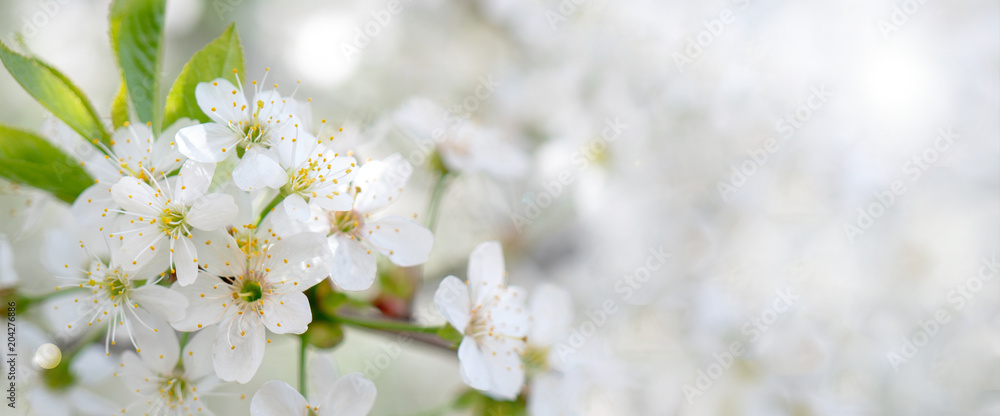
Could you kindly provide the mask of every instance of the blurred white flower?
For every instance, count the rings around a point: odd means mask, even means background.
[[[526,295],[523,289],[515,286],[507,287],[504,260],[501,245],[497,242],[485,242],[478,245],[470,256],[468,270],[468,282],[464,283],[455,276],[447,276],[441,283],[434,296],[434,304],[451,325],[464,335],[458,351],[462,379],[469,386],[501,399],[514,399],[524,385],[525,371],[521,358],[529,328],[529,313],[525,305]]]
[[[215,335],[213,350],[213,364],[218,377],[226,381],[248,382],[256,372],[262,361],[266,343],[265,328],[276,334],[302,334],[312,319],[309,301],[302,292],[326,278],[328,255],[322,235],[303,233],[274,241],[251,234],[249,239],[238,241],[222,231],[206,235],[196,241],[207,248],[200,264],[203,270],[193,284],[177,288],[188,300],[190,305],[184,319],[172,323],[175,328],[182,331],[195,331],[218,323],[217,328],[210,329]]]
[[[521,176],[526,172],[528,165],[528,157],[524,152],[513,145],[502,130],[483,127],[445,109],[425,98],[411,98],[392,114],[392,121],[407,134],[421,150],[436,149],[439,153],[442,161],[448,169],[464,173],[485,173],[500,179],[508,179]]]
[[[145,348],[137,354],[130,351],[123,353],[119,370],[113,375],[122,377],[125,385],[143,398],[129,407],[143,409],[146,415],[162,415],[177,416],[198,415],[209,416],[213,415],[202,398],[212,390],[219,382],[212,374],[210,346],[213,338],[208,332],[195,334],[180,352],[180,344],[172,330],[170,336]]]
[[[377,394],[375,384],[360,373],[352,373],[337,378],[337,372],[326,359],[316,358],[310,365],[310,373],[309,400],[307,401],[299,392],[283,381],[273,380],[266,383],[258,390],[251,401],[250,412],[251,416],[275,416],[298,415],[335,416],[366,416],[373,406]]]

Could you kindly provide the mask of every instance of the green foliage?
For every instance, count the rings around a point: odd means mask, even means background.
[[[10,180],[50,192],[63,201],[72,203],[81,192],[93,184],[93,180],[79,163],[48,142],[32,133],[0,125],[0,176]]]
[[[155,130],[159,128],[159,108],[160,102],[159,81],[162,53],[163,29],[166,0],[114,0],[111,5],[110,16],[110,30],[112,47],[118,59],[126,85],[126,90],[138,119],[143,122],[152,122]]]
[[[453,344],[451,348],[457,348],[463,339],[464,335],[455,328],[449,324],[446,324],[437,331],[436,335],[442,339],[449,342]]]
[[[81,135],[88,140],[98,140],[110,146],[110,137],[104,127],[98,114],[83,93],[62,74],[58,71],[40,60],[17,53],[0,42],[0,60],[18,83],[34,98],[54,115],[62,120]]]
[[[222,77],[236,84],[236,75],[233,71],[244,72],[244,58],[239,36],[234,25],[230,25],[219,37],[194,54],[184,67],[168,93],[163,121],[164,126],[168,126],[178,119],[185,117],[202,122],[210,121],[209,117],[203,113],[197,104],[195,96],[195,89],[198,83],[210,81]]]
[[[527,416],[526,402],[523,396],[514,401],[498,401],[487,396],[475,390],[469,390],[458,397],[455,401],[453,407],[456,409],[470,409],[472,415],[493,416]]]
[[[118,91],[113,100],[111,109],[112,123],[112,128],[115,129],[124,126],[125,123],[129,121],[127,94],[125,82],[123,80]]]

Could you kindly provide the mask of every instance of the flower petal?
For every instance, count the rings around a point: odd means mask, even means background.
[[[303,198],[303,197],[297,194],[293,194],[287,196],[282,203],[283,208],[289,217],[294,220],[301,222],[304,222],[308,220],[310,216],[309,205]]]
[[[505,268],[501,244],[495,241],[480,243],[470,255],[468,270],[469,285],[472,295],[473,305],[481,305],[497,291],[503,289],[505,285]]]
[[[283,238],[268,249],[264,267],[270,269],[267,279],[272,282],[283,281],[290,283],[298,281],[297,290],[303,291],[323,280],[327,275],[328,265],[332,262],[324,237],[319,233],[305,232],[288,237]]]
[[[277,334],[300,334],[305,332],[312,320],[312,316],[308,298],[301,292],[292,291],[284,295],[270,297],[266,297],[264,301],[262,320],[268,329]]]
[[[319,416],[366,416],[372,408],[376,399],[377,392],[374,383],[358,372],[345,375],[336,381],[320,405]]]
[[[191,237],[181,236],[171,241],[173,242],[172,250],[173,254],[174,266],[178,284],[182,286],[187,286],[194,282],[198,275],[198,262],[196,250]]]
[[[533,345],[548,347],[554,345],[558,342],[563,341],[569,334],[573,319],[573,309],[571,296],[567,291],[553,284],[545,282],[534,288],[529,309],[532,317],[531,328],[528,338]]]
[[[395,264],[406,267],[413,266],[426,262],[433,245],[434,238],[429,229],[414,221],[398,215],[390,215],[365,224],[361,230],[366,239],[370,243],[381,253],[387,256]]]
[[[183,319],[170,323],[178,331],[195,331],[216,323],[223,317],[226,307],[227,298],[231,300],[231,291],[229,285],[218,278],[205,272],[199,272],[200,276],[195,279],[194,283],[188,286],[173,285],[171,289],[185,296],[189,303]]]
[[[242,138],[240,134],[230,129],[226,124],[210,123],[181,128],[176,135],[176,141],[179,152],[188,158],[197,162],[214,163],[224,160],[229,156],[235,153],[234,149]]]
[[[398,154],[393,154],[385,159],[373,161],[364,164],[359,170],[353,184],[361,189],[356,196],[355,203],[355,209],[361,213],[369,213],[377,210],[396,200],[408,181],[409,177],[413,170],[412,166]]]
[[[183,319],[189,302],[183,295],[166,287],[154,284],[147,284],[131,290],[131,299],[145,309],[154,315],[171,322]]]
[[[439,312],[443,315],[450,324],[460,332],[464,332],[470,320],[471,314],[470,296],[468,286],[461,280],[454,276],[449,276],[442,280],[437,290],[434,295],[434,303]]]
[[[183,164],[177,177],[177,184],[175,194],[176,199],[186,204],[190,204],[205,194],[211,184],[216,166],[216,163],[208,163],[189,160]]]
[[[239,163],[233,171],[233,180],[240,189],[247,191],[257,190],[267,187],[278,189],[287,182],[287,174],[270,151],[255,147],[251,147],[243,156]]]
[[[483,350],[490,377],[490,386],[488,393],[496,398],[501,399],[511,400],[517,397],[524,384],[525,377],[523,365],[517,351],[500,349],[494,350],[489,350],[491,346],[486,346]]]
[[[460,371],[463,381],[471,387],[480,390],[486,390],[490,388],[490,373],[486,359],[478,344],[472,337],[466,335],[463,339],[459,347],[458,354],[460,365]]]
[[[223,228],[232,224],[238,214],[238,208],[231,195],[220,193],[213,193],[196,199],[188,212],[185,216],[185,221],[190,225],[198,229],[206,231],[211,231]]]
[[[138,214],[154,216],[159,213],[163,206],[164,196],[144,182],[134,177],[122,177],[118,182],[111,187],[111,193],[115,202],[126,211]]]
[[[240,250],[237,242],[230,234],[223,229],[194,233],[194,242],[197,248],[199,265],[211,274],[216,276],[229,277],[241,276],[245,273],[246,255]]]
[[[210,82],[202,82],[197,85],[195,91],[195,98],[202,111],[212,119],[224,126],[231,123],[235,125],[242,121],[246,120],[248,111],[246,97],[230,82],[224,78],[218,78]]]
[[[250,408],[250,412],[251,416],[280,416],[304,414],[309,405],[299,392],[284,382],[279,380],[271,380],[263,385],[254,395],[251,401]]]
[[[357,240],[345,235],[338,234],[327,239],[333,256],[329,272],[333,282],[342,289],[350,291],[358,291],[367,289],[374,283],[376,272],[376,261],[372,252],[361,246]]]
[[[181,357],[184,365],[185,373],[189,380],[199,380],[214,372],[212,361],[212,347],[217,331],[207,330],[195,333],[184,347]]]
[[[244,384],[251,380],[257,371],[262,361],[265,347],[265,328],[256,317],[243,315],[239,316],[234,315],[233,321],[224,322],[218,326],[213,352],[213,364],[217,376],[224,381],[234,381]]]

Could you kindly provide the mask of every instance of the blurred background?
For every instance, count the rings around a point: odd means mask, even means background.
[[[248,79],[260,79],[266,66],[283,93],[311,99],[313,116],[344,128],[339,144],[367,159],[399,152],[418,168],[394,211],[424,216],[438,176],[421,148],[442,117],[416,118],[417,107],[450,114],[463,127],[497,140],[473,166],[452,178],[443,195],[433,251],[416,299],[417,319],[433,324],[443,321],[430,304],[438,280],[451,273],[464,278],[468,254],[477,243],[491,239],[503,242],[510,282],[531,289],[546,281],[572,293],[575,315],[568,342],[575,366],[566,375],[565,413],[588,415],[1000,415],[1000,83],[1000,3],[993,1],[846,0],[840,2],[591,0],[350,1],[170,0],[166,19],[165,84],[169,86],[189,57],[235,21],[245,47]],[[19,31],[32,52],[70,76],[106,118],[119,81],[108,38],[107,0],[15,0],[0,2],[0,37],[10,45]],[[378,360],[376,415],[405,416],[438,409],[463,391],[456,358],[448,352],[363,331],[349,331],[343,345],[319,353],[334,358],[342,372],[363,371]],[[0,272],[45,286],[48,274],[39,266],[48,225],[63,222],[61,203],[3,183]],[[0,75],[0,123],[39,130],[48,115],[7,73]],[[295,382],[295,338],[279,339],[268,349],[263,368],[250,384],[225,389],[248,397],[270,378]],[[219,415],[245,415],[250,401],[218,396],[208,401]],[[112,401],[123,401],[117,379],[92,384]]]

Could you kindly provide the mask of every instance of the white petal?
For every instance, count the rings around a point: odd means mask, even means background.
[[[380,252],[388,257],[395,264],[406,267],[413,266],[426,262],[433,245],[433,234],[424,226],[404,217],[397,215],[391,215],[365,224],[361,230],[366,240],[370,243]]]
[[[573,320],[573,312],[572,299],[569,293],[563,289],[550,283],[541,283],[534,289],[529,309],[532,317],[532,326],[528,338],[531,344],[539,346],[551,346],[563,340],[568,336]]]
[[[198,276],[198,261],[195,247],[191,237],[180,236],[179,238],[172,240],[173,244],[172,248],[173,252],[174,265],[178,284],[185,286],[192,284]]]
[[[237,217],[238,213],[238,208],[234,201],[233,197],[227,194],[219,193],[213,193],[202,197],[195,200],[189,211],[185,216],[185,221],[190,225],[198,229],[206,231],[211,231],[226,227],[232,224]]]
[[[439,312],[443,315],[450,324],[460,332],[464,332],[470,320],[471,312],[470,297],[468,287],[464,282],[454,276],[449,276],[442,280],[437,290],[434,295],[434,303]]]
[[[487,362],[479,346],[471,336],[465,336],[459,346],[458,355],[460,362],[460,371],[463,381],[471,387],[480,390],[486,390],[490,388],[490,374]]]
[[[481,346],[487,365],[490,377],[490,386],[488,393],[496,398],[510,400],[516,398],[524,384],[524,370],[518,351],[501,349],[491,349],[492,345]]]
[[[292,291],[284,295],[265,297],[262,320],[269,330],[277,334],[300,334],[305,332],[312,319],[308,298],[301,292]]]
[[[172,327],[180,331],[195,331],[216,323],[222,318],[226,308],[225,303],[231,300],[231,291],[228,284],[216,277],[204,272],[199,272],[200,276],[195,279],[194,283],[188,286],[173,285],[172,289],[182,294],[188,300],[189,304],[183,319],[171,322]]]
[[[325,244],[325,238],[319,233],[305,232],[281,239],[267,250],[268,257],[265,261],[265,267],[270,269],[267,277],[270,282],[282,281],[291,282],[298,281],[297,289],[303,291],[326,278],[329,264],[333,262]]]
[[[494,241],[480,243],[470,255],[468,270],[469,285],[472,295],[473,305],[481,305],[497,291],[502,290],[505,285],[505,268],[501,244]]]
[[[329,272],[332,279],[340,288],[350,291],[356,291],[365,290],[373,285],[376,275],[376,261],[373,253],[361,246],[358,241],[340,233],[327,239],[333,256]]]
[[[245,316],[235,318],[233,322],[225,322],[218,326],[213,352],[213,364],[217,376],[224,381],[234,381],[245,384],[251,380],[262,362],[265,346],[265,329],[256,317]]]
[[[111,186],[107,183],[96,183],[86,189],[77,197],[72,206],[72,212],[75,218],[82,224],[93,224],[103,221],[101,220],[109,221],[113,215],[118,206],[112,197],[111,191]]]
[[[156,392],[159,386],[157,381],[159,374],[155,373],[132,351],[126,351],[122,356],[118,371],[124,379],[126,385],[135,390],[140,394],[151,394]]]
[[[325,356],[321,355],[316,355],[309,361],[309,371],[307,372],[309,397],[307,398],[310,403],[316,404],[320,404],[328,394],[331,388],[339,378],[339,372],[333,362]]]
[[[193,233],[194,243],[197,248],[199,265],[211,274],[218,276],[230,277],[241,276],[245,273],[246,255],[240,250],[236,241],[230,234],[223,229],[213,231]]]
[[[119,264],[127,271],[134,271],[142,268],[151,267],[150,264],[154,263],[158,266],[163,264],[164,259],[169,260],[169,238],[155,226],[142,225],[122,232],[121,246],[114,261]],[[116,234],[113,238],[120,238]]]
[[[212,181],[216,165],[215,163],[198,162],[193,160],[188,160],[182,166],[177,178],[177,185],[175,189],[175,196],[177,200],[189,205],[206,193]]]
[[[154,216],[159,213],[162,208],[165,197],[148,185],[137,178],[131,177],[122,177],[111,189],[111,193],[115,202],[126,211],[138,214]]]
[[[149,312],[169,322],[177,321],[183,319],[188,305],[188,300],[181,294],[166,287],[154,284],[146,284],[131,291],[131,299]]]
[[[235,148],[242,138],[240,134],[230,129],[226,124],[209,123],[208,123],[183,128],[177,132],[176,138],[177,148],[183,155],[192,160],[199,162],[217,163],[236,153]]]
[[[283,208],[289,217],[294,220],[301,222],[304,222],[308,220],[310,216],[309,206],[305,200],[299,194],[294,194],[286,196],[282,203]]]
[[[150,331],[138,331],[134,334],[139,356],[146,367],[162,374],[168,374],[172,372],[180,356],[180,350],[179,343],[174,332],[165,327],[156,332]]]
[[[562,376],[553,372],[544,372],[533,377],[531,383],[530,388],[531,394],[528,403],[528,409],[531,415],[542,416],[559,416],[565,410],[567,397],[561,395]]]
[[[375,402],[377,393],[374,383],[366,378],[360,373],[350,373],[336,381],[325,398],[320,405],[319,416],[364,416],[369,413]]]
[[[214,373],[212,353],[212,347],[218,331],[212,330],[206,330],[204,331],[199,331],[191,336],[188,342],[184,347],[181,357],[185,370],[185,374],[189,380],[199,380],[208,375]]]
[[[362,213],[369,213],[384,207],[393,201],[397,199],[402,190],[405,186],[413,169],[411,165],[398,154],[393,154],[385,159],[365,163],[360,169],[353,183],[357,187],[362,188],[355,198],[355,209]]]
[[[271,380],[263,385],[253,396],[250,406],[250,416],[284,416],[304,414],[309,405],[303,397],[293,388],[283,381],[277,380]]]
[[[247,107],[246,96],[230,82],[224,78],[218,78],[210,82],[203,82],[196,85],[195,96],[198,105],[204,113],[217,122],[224,126],[229,123],[235,125],[247,118],[246,114],[251,110]]]
[[[348,211],[352,209],[354,201],[353,197],[343,192],[338,192],[338,194],[317,192],[317,196],[310,199],[310,203],[328,211]]]
[[[277,189],[286,183],[287,179],[287,174],[270,151],[261,149],[258,147],[251,147],[244,155],[236,167],[233,172],[233,180],[239,188],[246,191],[250,191],[262,189],[266,187]]]

